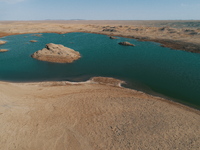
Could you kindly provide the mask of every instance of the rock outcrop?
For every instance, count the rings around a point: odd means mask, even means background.
[[[9,50],[5,49],[0,49],[0,52],[7,52]]]
[[[41,50],[38,51],[31,55],[31,57],[36,59],[38,60],[50,62],[63,63],[71,63],[76,60],[80,58],[81,56],[79,52],[75,51],[74,50],[67,47],[62,46],[64,45],[59,45],[51,43],[50,44],[46,44],[46,47]]]
[[[6,43],[6,41],[0,41],[0,45],[2,45]]]
[[[30,42],[35,43],[33,42],[37,42],[37,40],[30,40]]]
[[[110,39],[119,39],[117,37],[111,36],[110,35]]]
[[[101,31],[112,32],[117,32],[117,30],[115,29],[107,28],[109,29],[104,29]]]
[[[126,46],[135,46],[135,45],[128,42],[122,42],[118,43],[118,44]]]

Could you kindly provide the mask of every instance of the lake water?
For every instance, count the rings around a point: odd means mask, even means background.
[[[65,34],[43,33],[40,37],[30,34],[8,36],[0,39],[8,42],[4,45],[0,45],[0,49],[9,49],[10,51],[4,53],[0,53],[0,80],[19,82],[61,80],[76,81],[84,81],[95,76],[112,77],[127,81],[127,85],[122,85],[129,88],[130,88],[144,91],[151,94],[163,95],[175,99],[179,102],[198,108],[200,108],[200,54],[191,53],[183,51],[173,50],[167,48],[161,47],[159,43],[149,42],[143,42],[132,39],[119,37],[119,39],[109,39],[109,36],[104,35],[85,33],[71,33]],[[82,56],[82,58],[70,64],[51,63],[36,60],[30,57],[34,52],[43,48],[49,43],[61,44],[80,52]],[[118,43],[123,41],[127,41],[136,45],[135,47],[131,47],[119,45]],[[28,42],[31,40],[37,40],[38,42],[34,43]]]

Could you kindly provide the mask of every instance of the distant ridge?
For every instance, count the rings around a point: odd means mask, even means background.
[[[78,20],[76,21],[81,20],[87,20],[85,19],[45,19],[45,21],[51,21],[64,20],[62,21],[73,20],[73,21],[76,20],[74,21]]]

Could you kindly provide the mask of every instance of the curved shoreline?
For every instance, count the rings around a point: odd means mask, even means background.
[[[51,31],[53,32],[39,32],[40,33],[52,33],[63,34],[79,32],[86,33],[100,34],[110,36],[116,36],[120,37],[129,38],[141,41],[153,42],[160,43],[161,45],[161,46],[173,49],[174,50],[180,50],[188,52],[196,53],[200,53],[200,43],[199,45],[192,43],[185,42],[177,40],[167,39],[152,39],[145,36],[144,37],[138,36],[129,36],[120,34],[106,33],[96,32],[82,31],[64,32],[60,32],[54,31],[56,32]],[[7,36],[17,35],[30,34],[34,34],[39,33],[37,32],[28,32],[26,33],[5,33],[1,34],[0,32],[0,38]]]
[[[200,131],[199,125],[200,121],[200,111],[191,108],[162,98],[153,96],[142,92],[113,85],[105,83],[98,79],[101,83],[91,81],[81,82],[48,82],[22,83],[0,82],[0,125],[1,139],[0,144],[2,149],[6,150],[11,149],[21,150],[25,147],[28,149],[50,149],[59,150],[66,146],[69,149],[81,149],[101,150],[101,145],[104,145],[103,149],[145,149],[150,147],[153,149],[174,149],[174,147],[184,150],[193,149],[198,149],[199,143],[198,139]],[[105,77],[102,81],[108,81]]]
[[[1,137],[0,144],[2,149],[7,150],[14,149],[18,150],[25,149],[50,149],[54,150],[69,149],[85,150],[120,149],[179,149],[183,150],[194,149],[198,149],[200,144],[199,138],[200,132],[199,123],[200,125],[200,111],[182,104],[168,100],[159,96],[155,96],[139,91],[133,89],[129,89],[121,86],[123,81],[117,79],[104,77],[94,77],[89,80],[84,82],[55,81],[33,82],[28,82],[24,83],[20,82],[0,81],[0,129]],[[43,28],[43,32],[35,24],[29,23],[23,29],[23,26],[15,29],[15,22],[12,25],[8,24],[8,30],[16,35],[18,30],[19,34],[42,33],[60,33],[79,32],[83,32],[92,33],[91,27],[83,26],[85,29],[81,30],[82,26],[77,28],[74,26],[68,30],[68,26],[60,25],[51,27],[45,24],[46,29],[50,28],[48,32]],[[2,35],[6,36],[7,34],[0,32],[0,36]],[[62,30],[52,30],[56,28],[62,28]],[[110,35],[110,33],[104,33],[104,35]],[[102,35],[102,32],[97,33]]]
[[[115,78],[109,77],[103,77],[99,76],[97,77],[93,77],[88,80],[84,81],[77,82],[71,81],[46,81],[24,82],[20,82],[4,81],[0,81],[0,85],[2,83],[7,83],[23,85],[32,85],[48,87],[54,86],[58,86],[75,85],[79,85],[92,84],[103,85],[108,86],[121,88],[129,91],[133,91],[137,92],[141,94],[147,95],[151,97],[153,97],[162,101],[166,103],[171,104],[178,107],[182,108],[189,111],[194,112],[200,115],[200,110],[196,107],[192,107],[191,105],[187,105],[176,101],[171,99],[166,96],[161,96],[159,93],[154,95],[154,94],[143,92],[145,91],[135,89],[127,88],[123,86],[122,85],[122,84],[126,84],[126,82]]]
[[[116,36],[128,38],[133,38],[132,36],[115,35],[107,33],[103,33],[97,32],[98,33],[94,32],[85,32],[83,33],[88,33],[101,34],[111,36]],[[39,34],[36,32],[32,32],[34,33],[22,33],[8,34],[7,36],[13,35],[26,34]],[[64,34],[76,32],[74,31],[72,32],[65,32],[67,33],[61,32],[63,33],[59,32],[39,32],[42,33],[51,33]],[[170,101],[174,101],[173,98],[169,98],[166,96],[167,97],[163,96],[159,96],[159,94],[158,92],[158,97],[165,98],[163,99],[168,99]],[[198,110],[198,107],[193,106],[188,104],[189,105],[185,104],[181,104]],[[148,40],[144,38],[140,38],[140,40],[139,38],[135,38],[135,39],[139,40],[144,41],[152,41],[150,40],[148,38]],[[6,33],[2,34],[5,36],[6,36]],[[1,34],[0,32],[0,36],[1,38]],[[154,96],[157,95],[157,94],[154,95],[153,93]],[[173,45],[176,46],[176,45],[177,44]],[[155,40],[151,40],[153,41]]]
[[[65,33],[79,32],[88,33],[101,34],[111,36],[116,36],[135,39],[141,41],[148,41],[157,42],[161,44],[161,46],[172,48],[175,50],[183,50],[189,52],[200,53],[200,44],[183,41],[185,40],[180,38],[182,37],[177,35],[176,40],[172,38],[171,31],[174,32],[174,28],[166,27],[156,27],[152,26],[153,24],[150,25],[153,27],[143,26],[143,23],[148,24],[148,22],[142,21],[138,24],[133,21],[112,21],[96,21],[80,21],[80,23],[75,22],[71,21],[70,23],[65,23],[65,21],[51,21],[36,21],[28,22],[30,21],[25,22],[21,21],[23,22],[9,22],[5,23],[5,30],[0,31],[0,37],[2,37],[21,34],[29,34],[48,33],[67,34]],[[160,34],[156,39],[154,35],[154,38],[149,35],[153,34],[153,32],[152,32],[154,30]],[[169,35],[164,38],[160,38],[158,37],[162,35]],[[47,26],[47,28],[42,28],[43,24]],[[143,31],[149,32],[149,34],[143,34],[144,32]],[[176,32],[180,32],[179,28],[178,30],[177,28]],[[4,25],[4,23],[0,22],[2,26]],[[187,36],[192,37],[194,36],[187,35]],[[182,33],[176,33],[179,34],[184,34]],[[187,30],[187,32],[189,31],[191,30]],[[170,30],[170,32],[167,31]],[[175,22],[177,21],[172,21]],[[83,24],[81,23],[84,22]]]
[[[182,50],[195,53],[200,53],[200,28],[196,27],[190,28],[192,27],[186,26],[184,28],[184,23],[188,24],[188,20],[166,21],[130,21],[109,20],[99,20],[65,21],[58,20],[56,21],[0,21],[0,37],[11,35],[22,34],[47,33],[56,33],[61,34],[75,32],[93,33],[98,34],[102,34],[110,36],[116,36],[135,39],[141,41],[148,41],[157,42],[161,44],[161,46],[168,47],[177,50]],[[191,23],[200,24],[200,21],[194,20],[189,22]],[[44,28],[42,27],[47,26]]]
[[[140,41],[153,42],[160,43],[162,47],[165,47],[170,48],[174,50],[180,50],[188,52],[196,53],[200,53],[200,44],[189,43],[177,40],[165,39],[152,39],[145,36],[144,37],[138,36],[131,36],[131,35],[129,36],[125,35],[108,33],[94,32],[82,32],[85,33],[89,33],[100,34],[110,36],[122,37],[127,38],[134,39]],[[61,34],[63,33],[59,33],[57,34]]]

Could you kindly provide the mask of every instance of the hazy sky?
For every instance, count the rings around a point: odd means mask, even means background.
[[[98,20],[161,20],[192,19],[200,20],[200,0],[0,0],[0,20],[35,20],[58,19],[75,19]]]

